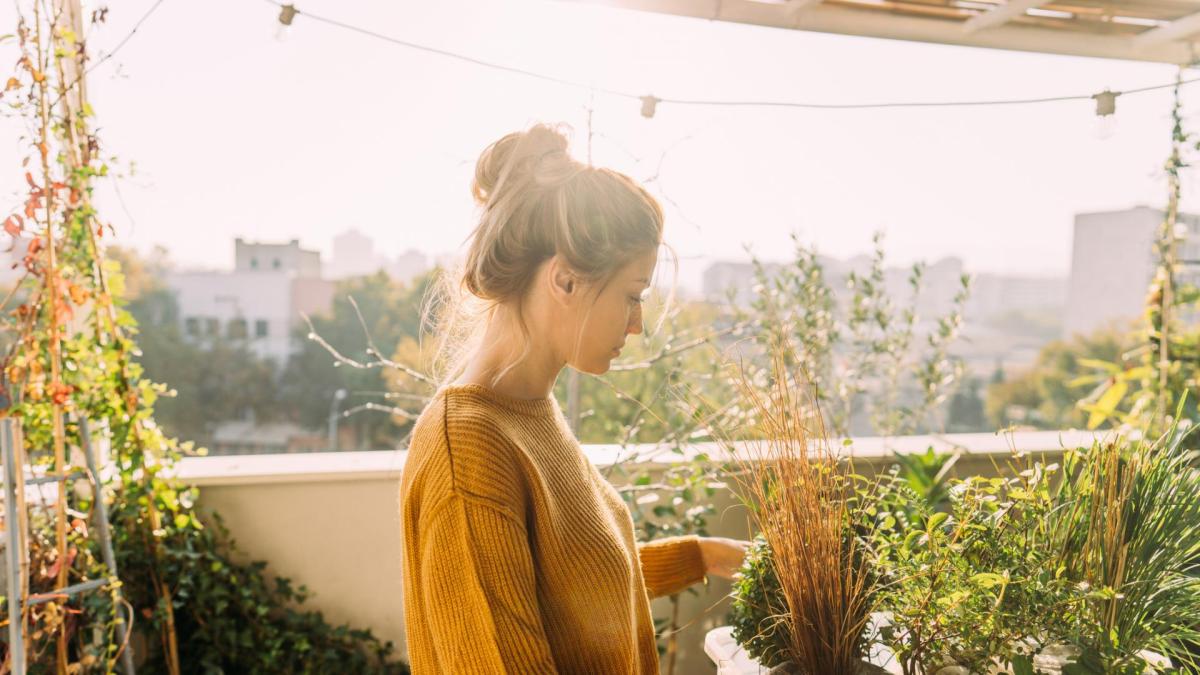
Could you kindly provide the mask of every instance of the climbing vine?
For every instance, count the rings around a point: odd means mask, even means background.
[[[168,388],[145,378],[138,360],[137,324],[123,307],[123,280],[119,265],[105,257],[105,244],[115,233],[94,207],[94,181],[109,174],[111,162],[93,128],[94,112],[87,101],[86,74],[90,66],[85,31],[105,22],[106,7],[83,17],[77,3],[34,0],[20,4],[16,32],[0,38],[0,50],[15,49],[15,69],[3,83],[0,107],[26,127],[21,140],[25,192],[9,212],[0,212],[3,229],[21,255],[19,280],[0,296],[0,361],[5,385],[0,407],[20,431],[16,457],[30,472],[62,474],[83,470],[81,419],[106,441],[110,461],[98,495],[82,480],[42,491],[46,499],[26,499],[18,523],[29,552],[20,569],[24,598],[4,598],[7,618],[24,622],[26,660],[32,672],[113,672],[123,651],[139,645],[142,672],[406,672],[408,668],[390,658],[391,648],[366,631],[327,624],[318,612],[300,610],[308,591],[264,574],[265,562],[239,563],[219,517],[201,519],[197,506],[198,492],[171,477],[180,457],[204,451],[165,435],[154,421],[154,403]],[[108,502],[118,573],[100,591],[68,598],[53,591],[84,581],[109,578],[91,523],[98,497]],[[133,641],[118,641],[118,622],[132,623]],[[6,663],[14,650],[4,645]]]

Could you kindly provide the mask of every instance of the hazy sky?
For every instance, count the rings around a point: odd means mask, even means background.
[[[163,243],[181,265],[232,266],[234,236],[265,240],[296,238],[328,255],[333,235],[352,226],[370,235],[387,255],[414,248],[437,254],[457,249],[470,230],[475,212],[467,191],[476,156],[492,139],[536,121],[564,121],[576,129],[575,155],[585,157],[589,91],[503,73],[395,46],[298,17],[285,41],[275,40],[277,7],[251,0],[167,0],[117,56],[91,75],[91,93],[105,150],[137,168],[133,177],[101,183],[99,204],[123,242],[142,248]],[[685,259],[682,282],[694,286],[706,258],[740,258],[745,243],[769,259],[781,257],[793,229],[831,255],[848,256],[868,249],[872,231],[885,230],[889,254],[898,263],[957,254],[975,271],[1062,275],[1068,270],[1073,213],[1165,202],[1161,167],[1168,148],[1170,92],[1164,91],[1119,98],[1115,136],[1100,140],[1091,101],[989,108],[841,111],[686,108],[662,104],[653,120],[640,117],[637,102],[595,95],[593,160],[632,174],[669,199],[667,236]],[[1175,74],[1171,66],[931,45],[791,31],[632,12],[573,2],[455,0],[354,3],[302,0],[297,7],[404,39],[609,88],[681,98],[801,100],[819,102],[1017,98],[1091,93],[1170,82]],[[125,0],[111,5],[108,24],[90,36],[93,50],[109,51],[153,0]],[[23,182],[17,159],[0,162],[0,204],[7,212]],[[0,158],[22,152],[12,120],[0,123]],[[13,25],[13,6],[2,3],[0,27]],[[12,44],[0,47],[0,63],[12,63]],[[1200,104],[1200,83],[1186,97]]]

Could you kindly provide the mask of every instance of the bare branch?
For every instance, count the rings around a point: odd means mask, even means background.
[[[336,363],[359,369],[368,369],[384,367],[395,369],[431,386],[436,386],[436,382],[430,377],[408,366],[386,358],[382,357],[374,345],[356,305],[351,297],[351,301],[367,335],[368,345],[368,354],[373,357],[373,361],[363,362],[352,359],[342,354],[322,337],[317,332],[309,316],[304,313],[300,314],[309,327],[308,338],[316,343],[334,357]]]
[[[715,338],[743,329],[749,325],[751,321],[742,321],[728,327],[694,339],[684,343],[677,347],[664,349],[654,356],[639,362],[613,365],[609,370],[619,372],[639,370],[652,367],[656,362],[704,344]]]
[[[383,405],[371,402],[368,402],[363,404],[350,408],[340,413],[340,417],[345,418],[357,413],[365,411],[373,411],[384,412],[404,418],[406,420],[414,420],[420,415],[411,411],[396,407]]]

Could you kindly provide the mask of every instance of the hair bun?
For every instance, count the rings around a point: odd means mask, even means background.
[[[569,139],[558,126],[538,124],[525,131],[510,133],[488,146],[478,159],[472,186],[472,195],[479,205],[488,205],[509,185],[523,185],[532,180],[539,184],[546,182],[539,179],[539,168],[542,164],[560,158],[568,163],[573,163],[568,153]]]

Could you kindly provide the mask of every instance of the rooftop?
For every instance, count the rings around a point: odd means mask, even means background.
[[[1195,0],[1014,0],[1005,3],[988,0],[582,0],[615,7],[699,18],[807,31],[1058,54],[1183,64],[1195,61],[1197,35],[1200,31],[1200,3]]]

